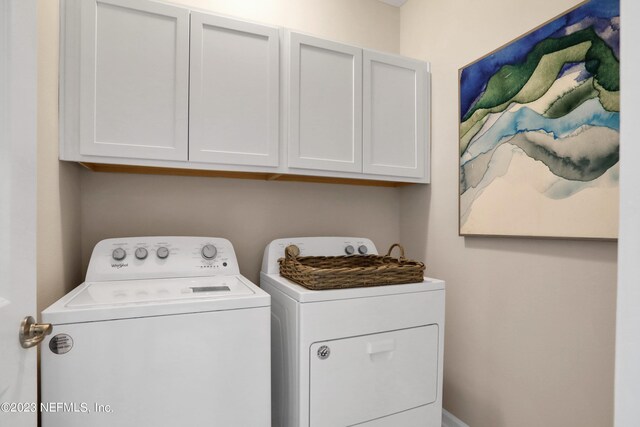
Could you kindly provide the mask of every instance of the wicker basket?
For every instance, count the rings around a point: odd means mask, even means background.
[[[422,282],[425,269],[425,265],[421,262],[411,260],[404,258],[404,248],[397,243],[392,245],[386,255],[314,256],[297,257],[298,248],[292,245],[285,248],[285,257],[278,260],[280,267],[280,275],[311,290],[364,287]],[[391,253],[396,246],[400,249],[400,258],[391,257]]]

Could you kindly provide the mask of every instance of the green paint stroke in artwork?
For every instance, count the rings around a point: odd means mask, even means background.
[[[594,87],[593,78],[587,80],[575,88],[555,100],[547,110],[544,115],[549,118],[560,118],[574,110],[588,100],[598,96],[598,92]]]
[[[569,180],[587,182],[598,178],[619,161],[619,140],[617,132],[606,128],[592,127],[575,136],[561,142],[550,140],[542,144],[540,138],[545,139],[549,137],[534,133],[518,134],[506,142],[520,148],[530,157],[543,163],[547,166],[554,175]],[[607,141],[606,146],[597,146],[603,141]],[[592,146],[592,150],[585,149]]]
[[[619,63],[611,49],[595,32],[591,27],[563,37],[546,39],[537,44],[529,54],[524,63],[504,66],[489,80],[485,93],[466,114],[464,120],[468,120],[477,110],[486,109],[492,109],[508,102],[523,90],[545,56],[585,43],[590,43],[589,47],[583,56],[572,59],[570,62],[585,61],[587,70],[594,75],[596,81],[605,89],[612,92],[619,90]],[[553,71],[549,68],[545,74],[549,75]],[[557,74],[551,78],[556,79]],[[524,91],[529,93],[529,89]]]
[[[460,155],[462,155],[475,135],[480,131],[486,122],[489,116],[485,116],[484,118],[476,122],[472,128],[468,130],[465,134],[461,136],[460,145]]]
[[[594,86],[598,93],[603,106],[607,111],[616,112],[620,111],[620,91],[609,91],[607,90],[596,82],[594,82]]]
[[[503,112],[512,102],[517,102],[522,104],[535,101],[546,93],[553,84],[565,63],[582,61],[590,47],[590,42],[585,42],[549,54],[544,56],[536,63],[536,67],[521,87],[520,85],[520,90],[501,104],[490,108],[476,110],[470,118],[461,124],[461,134],[465,134],[487,115],[491,113]],[[493,84],[493,88],[500,84],[500,80],[494,80],[500,72],[493,76],[490,80],[488,88]],[[467,147],[463,148],[461,143],[461,154]],[[503,67],[501,71],[507,68]],[[496,92],[496,100],[498,95]]]
[[[463,194],[467,189],[476,187],[480,185],[489,168],[489,164],[495,154],[495,150],[494,150],[478,155],[477,157],[461,166],[460,187],[460,194]]]
[[[530,102],[538,99],[544,95],[551,87],[565,64],[579,61],[584,58],[591,46],[591,42],[584,42],[559,51],[547,54],[542,57],[534,71],[526,83],[513,99],[514,102],[523,103]]]

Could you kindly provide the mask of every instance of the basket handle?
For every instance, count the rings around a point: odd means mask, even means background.
[[[285,258],[287,259],[291,259],[295,260],[299,254],[300,252],[299,248],[295,245],[288,245],[285,249]]]
[[[394,243],[389,249],[386,255],[387,257],[391,256],[391,254],[394,248],[398,247],[400,250],[400,257],[397,259],[403,259],[405,258],[405,254],[404,249],[399,243]]]

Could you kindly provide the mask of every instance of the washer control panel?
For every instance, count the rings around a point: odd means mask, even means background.
[[[202,276],[225,275],[236,275],[240,273],[232,244],[227,239],[207,237],[176,237],[134,237],[107,239],[99,242],[95,247],[92,254],[87,272],[86,281],[98,281],[129,280],[154,278],[198,277]]]

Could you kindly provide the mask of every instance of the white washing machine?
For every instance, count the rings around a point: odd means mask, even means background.
[[[199,237],[139,237],[102,240],[96,246],[92,254],[85,282],[41,313],[43,321],[53,324],[53,331],[45,341],[41,351],[41,397],[46,409],[42,415],[42,427],[83,427],[270,426],[270,404],[269,295],[240,275],[237,261],[232,244],[226,239]]]
[[[340,427],[344,426],[391,427],[441,427],[442,412],[442,373],[445,297],[445,283],[441,280],[426,278],[419,283],[361,288],[317,291],[309,290],[280,276],[278,262],[288,245],[295,244],[300,250],[300,255],[328,256],[363,253],[378,254],[372,240],[362,238],[332,237],[277,239],[268,245],[264,254],[260,286],[272,296],[272,426],[277,427]]]

